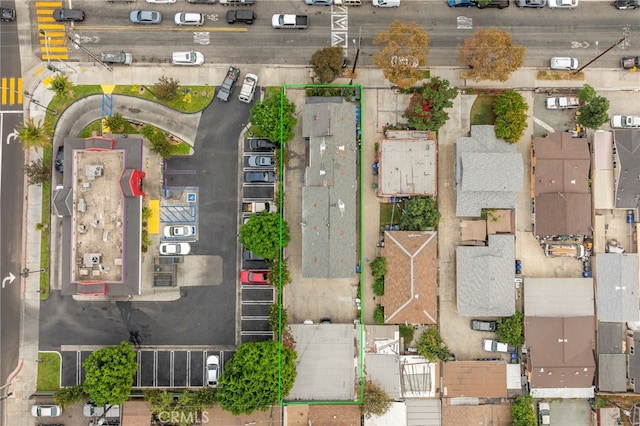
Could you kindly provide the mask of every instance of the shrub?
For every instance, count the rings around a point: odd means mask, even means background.
[[[384,279],[383,277],[379,277],[377,278],[376,278],[373,284],[373,293],[377,296],[383,296],[384,294]]]
[[[381,305],[377,305],[376,309],[375,309],[373,314],[373,318],[376,324],[380,325],[384,324],[385,319],[384,314],[384,307]]]
[[[372,276],[376,278],[380,278],[387,274],[386,258],[382,257],[378,257],[370,263],[371,272]]]
[[[430,326],[423,332],[418,341],[416,347],[418,354],[428,361],[432,362],[438,359],[445,362],[448,361],[450,355],[450,351],[439,334],[438,330],[435,326]]]

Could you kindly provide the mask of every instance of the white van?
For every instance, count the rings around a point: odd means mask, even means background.
[[[380,7],[391,8],[391,7],[395,8],[399,7],[400,3],[400,0],[372,0],[372,3],[374,7]]]
[[[241,102],[246,103],[250,103],[252,102],[257,85],[258,81],[258,78],[255,74],[247,73],[244,79],[242,87],[238,98]]]
[[[346,6],[357,7],[362,5],[362,1],[360,0],[334,0],[333,3],[337,6]]]

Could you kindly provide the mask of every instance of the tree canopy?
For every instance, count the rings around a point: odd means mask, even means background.
[[[373,45],[380,45],[380,50],[373,53],[373,63],[382,70],[386,79],[402,88],[409,88],[416,82],[424,78],[424,73],[420,68],[426,66],[429,41],[428,33],[414,22],[407,24],[395,19],[388,29],[381,31],[373,40]]]
[[[439,334],[438,329],[434,326],[428,326],[423,332],[416,345],[416,349],[419,355],[426,359],[428,361],[433,362],[439,360],[447,362],[450,356],[450,351]]]
[[[51,168],[48,163],[46,165],[41,157],[37,159],[32,161],[30,164],[26,165],[24,171],[28,181],[29,185],[39,185],[44,183],[50,181],[51,177]]]
[[[458,58],[460,62],[472,68],[463,73],[464,78],[468,78],[477,81],[483,80],[500,81],[506,81],[511,73],[522,67],[526,53],[526,48],[513,42],[510,32],[494,28],[480,29],[476,30],[473,36],[464,40],[463,44],[458,46],[459,51]]]
[[[528,105],[521,94],[513,90],[507,90],[496,97],[493,108],[496,116],[494,128],[496,137],[504,140],[509,143],[514,143],[519,141],[528,125],[527,118]]]
[[[269,407],[288,395],[294,385],[296,374],[294,362],[298,354],[293,350],[282,346],[278,341],[265,341],[263,342],[253,342],[241,344],[232,359],[227,362],[219,382],[216,395],[221,407],[235,415],[249,414],[256,410],[266,411]],[[281,377],[279,382],[279,361],[281,359]]]
[[[533,398],[531,395],[522,395],[516,398],[512,406],[512,426],[536,426],[537,422]]]
[[[34,118],[30,118],[26,121],[19,124],[16,130],[18,139],[22,144],[23,150],[42,148],[49,146],[51,142],[49,136],[48,136],[44,127],[41,122],[34,122]]]
[[[609,120],[608,111],[610,105],[608,99],[602,96],[594,96],[579,107],[579,115],[577,115],[577,120],[579,124],[591,129],[597,129]]]
[[[408,121],[408,125],[412,128],[418,130],[428,130],[437,131],[444,125],[449,118],[449,114],[444,110],[453,106],[452,100],[458,95],[457,89],[449,86],[449,81],[441,79],[437,77],[432,77],[429,82],[425,83],[420,90],[416,91],[412,97],[409,105],[403,115]]]
[[[287,246],[290,239],[288,223],[282,219],[282,234],[280,231],[280,214],[275,212],[269,213],[265,211],[258,214],[254,214],[250,216],[248,221],[241,226],[239,235],[240,241],[246,248],[258,256],[268,260],[272,260],[278,258],[279,250]]]
[[[523,313],[517,310],[513,315],[498,322],[497,329],[497,336],[501,342],[509,343],[517,347],[521,346],[524,342],[523,331]]]
[[[124,341],[116,346],[110,346],[100,350],[92,352],[83,364],[85,371],[85,380],[83,384],[83,390],[97,406],[122,404],[129,398],[134,376],[137,369],[136,354],[129,343]]]
[[[312,56],[310,63],[312,66],[315,74],[318,78],[320,83],[323,84],[330,83],[338,77],[342,73],[343,53],[342,48],[335,46],[318,49]]]
[[[379,385],[371,381],[367,381],[364,386],[364,396],[363,403],[361,406],[361,411],[364,416],[368,418],[374,415],[381,416],[387,412],[391,406],[391,399]]]
[[[285,143],[292,139],[294,134],[294,129],[298,119],[294,116],[295,110],[295,105],[279,92],[275,93],[272,92],[265,97],[263,101],[257,102],[251,110],[251,114],[250,123],[260,129],[260,134],[272,141],[272,142]],[[281,131],[281,122],[282,124],[282,134]]]
[[[405,212],[400,219],[400,227],[402,230],[419,231],[423,231],[432,228],[436,228],[440,222],[441,215],[437,208],[435,199],[433,197],[417,196],[406,201],[404,207]]]
[[[177,426],[190,426],[194,424],[198,424],[199,412],[207,406],[212,406],[215,402],[215,389],[209,387],[205,387],[194,392],[188,391],[183,392],[176,397],[174,391],[160,390],[145,390],[144,393],[145,400],[149,403],[151,413],[159,424],[169,424]]]

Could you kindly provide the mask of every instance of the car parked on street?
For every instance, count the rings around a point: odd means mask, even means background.
[[[108,406],[110,405],[100,406],[96,406],[95,404],[88,402],[83,407],[83,413],[85,417],[103,417],[101,416],[112,418],[120,418],[120,406],[116,405]],[[106,414],[104,413],[106,409]]]
[[[256,284],[260,285],[269,284],[268,276],[270,271],[268,270],[242,270],[240,274],[240,281],[245,284]]]
[[[137,24],[142,24],[146,25],[151,24],[160,24],[162,21],[162,17],[161,13],[156,11],[138,10],[133,10],[130,14],[130,22]]]
[[[276,181],[276,176],[275,172],[271,171],[263,172],[249,171],[244,173],[244,181],[247,183],[272,183]]]
[[[516,0],[516,5],[521,8],[543,8],[547,5],[547,0]]]
[[[333,4],[333,0],[305,0],[305,4],[310,5],[329,6],[330,6]]]
[[[191,247],[189,243],[179,242],[181,243],[161,243],[159,249],[160,255],[170,255],[174,256],[181,255],[189,255]]]
[[[254,155],[248,156],[248,163],[250,167],[270,167],[274,166],[275,162],[274,163],[275,158],[272,156]]]
[[[471,0],[448,0],[447,3],[449,7],[474,7],[478,4],[475,1]]]
[[[85,12],[80,9],[74,9],[60,8],[54,10],[53,15],[54,20],[58,22],[79,22],[84,21],[85,17]]]
[[[62,407],[58,405],[53,405],[37,404],[31,407],[31,412],[34,417],[59,417],[62,413]]]
[[[180,26],[203,26],[205,18],[204,14],[198,13],[191,13],[181,12],[174,15],[174,21],[175,25]]]
[[[636,9],[640,8],[640,0],[615,0],[614,5],[618,10],[627,10]]]
[[[16,13],[15,9],[11,8],[0,8],[0,21],[3,22],[10,22],[15,21],[16,17]]]
[[[503,9],[509,7],[509,0],[492,0],[487,3],[482,3],[478,2],[476,6],[480,9],[491,8]]]
[[[204,56],[201,52],[193,51],[177,51],[172,53],[171,63],[174,65],[187,66],[195,66],[202,65],[205,60]]]
[[[483,350],[490,352],[497,352],[506,353],[515,352],[516,348],[514,346],[491,339],[483,339],[482,346]]]
[[[278,147],[278,145],[265,138],[253,138],[249,140],[249,148],[253,151],[270,151]]]
[[[217,387],[219,372],[219,357],[216,355],[211,355],[206,358],[206,364],[207,386],[213,388]]]
[[[60,173],[63,173],[64,152],[64,146],[61,145],[58,149],[56,154],[55,161],[55,170]]]
[[[163,230],[163,235],[167,238],[180,238],[192,236],[194,235],[196,230],[195,226],[185,225],[166,225]]]
[[[552,57],[550,60],[550,70],[577,70],[579,66],[578,60],[576,58],[568,57]]]
[[[497,321],[474,320],[471,320],[470,325],[472,330],[479,331],[486,331],[495,332],[497,329]]]
[[[574,8],[578,6],[578,0],[548,0],[548,7],[553,9],[558,8],[566,9],[570,9]]]
[[[549,425],[551,424],[550,419],[550,405],[547,401],[543,400],[542,400],[538,402],[538,425]]]
[[[640,128],[640,116],[620,115],[615,115],[611,117],[610,124],[612,128]]]
[[[154,4],[172,4],[176,3],[177,0],[146,0],[147,3]]]
[[[132,62],[132,54],[122,51],[112,51],[108,52],[101,52],[101,61],[105,63],[114,64],[130,65]]]

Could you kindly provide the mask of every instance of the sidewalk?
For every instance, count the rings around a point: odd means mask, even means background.
[[[30,396],[35,392],[38,350],[39,298],[39,275],[35,273],[23,280],[23,298],[20,361],[16,371],[9,377],[6,393],[13,392],[5,402],[5,425],[33,425],[35,420],[30,414]],[[62,65],[55,63],[75,85],[94,84],[139,84],[152,85],[162,76],[172,77],[184,84],[205,85],[217,85],[226,73],[227,66],[211,65],[186,69],[164,65],[158,66],[114,67],[113,73],[95,65]],[[377,68],[358,69],[358,76],[353,82],[365,86],[363,97],[364,116],[362,144],[365,166],[373,162],[373,144],[381,138],[383,123],[400,121],[408,98],[389,90],[391,85]],[[515,72],[507,82],[468,82],[459,77],[460,68],[431,67],[432,74],[448,80],[456,87],[513,88],[529,91],[557,87],[580,87],[585,81],[535,81],[537,69],[523,69]],[[166,109],[151,108],[148,102],[133,98],[126,98],[127,106],[132,114],[139,114],[140,121],[149,121],[165,128],[169,122],[173,131],[184,140],[194,142],[199,114],[189,115]],[[27,185],[25,192],[23,239],[24,266],[32,270],[40,268],[40,234],[34,226],[41,221],[41,187]],[[365,171],[363,186],[367,222],[363,224],[364,256],[367,262],[375,259],[379,230],[379,202],[370,186],[369,177]],[[585,74],[587,82],[599,91],[640,91],[640,73],[634,74],[620,70],[587,70]],[[93,98],[81,101],[63,113],[56,129],[54,144],[99,117],[93,113],[101,108]],[[307,67],[284,67],[240,65],[240,70],[256,73],[263,85],[299,84],[311,82]],[[33,66],[24,75],[24,86],[41,105],[48,105],[54,93],[45,86],[51,76],[44,63],[32,59]],[[443,141],[449,144],[468,129],[468,107],[456,102],[446,129],[454,129],[441,134]],[[363,301],[365,322],[370,323],[376,302],[371,289],[371,279],[367,265],[363,265],[364,288]],[[44,119],[45,109],[25,98],[25,117],[38,121]],[[30,162],[42,156],[37,152],[27,152],[26,162]],[[343,79],[335,83],[349,83]],[[52,248],[52,259],[57,258]]]

